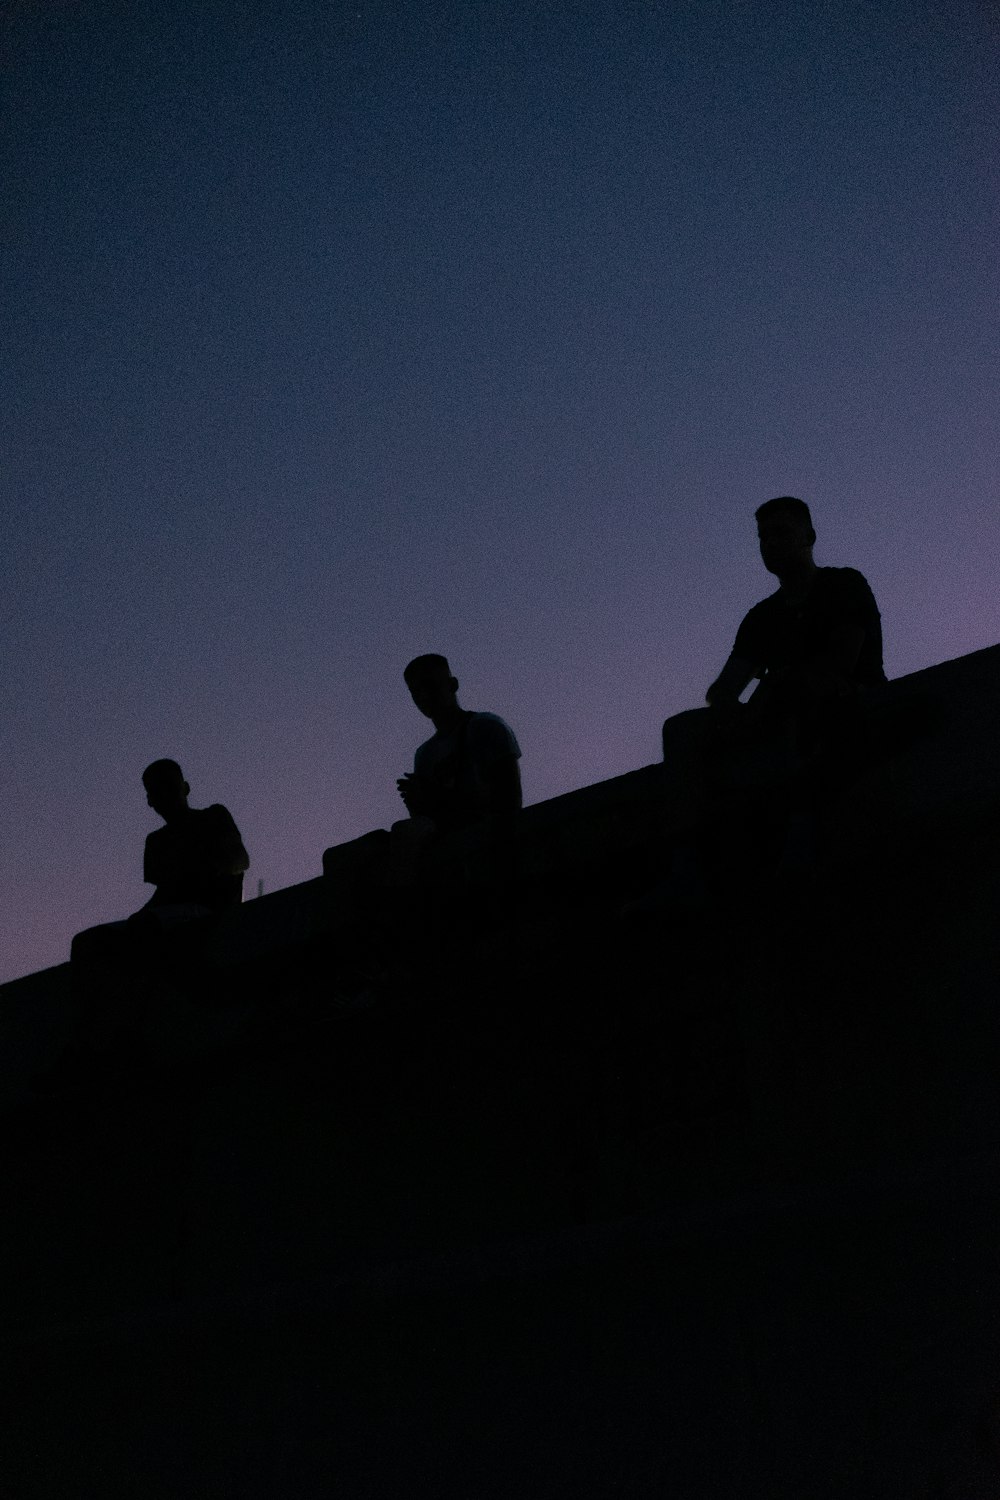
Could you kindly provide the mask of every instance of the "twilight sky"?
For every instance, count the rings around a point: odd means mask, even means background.
[[[400,670],[420,650],[445,651],[462,682],[464,706],[501,712],[519,733],[529,803],[655,760],[663,716],[700,703],[748,607],[774,587],[756,556],[752,508],[773,493],[800,494],[814,507],[818,561],[861,567],[881,606],[891,677],[997,641],[998,206],[1000,26],[988,0],[776,0],[764,6],[727,0],[259,0],[251,6],[202,0],[25,0],[5,11],[0,105],[3,593],[0,981],[66,958],[73,931],[140,906],[142,841],[154,825],[138,777],[154,756],[180,759],[197,805],[223,800],[241,825],[252,858],[248,894],[318,875],[322,849],[401,815],[394,782],[430,728],[409,702]]]

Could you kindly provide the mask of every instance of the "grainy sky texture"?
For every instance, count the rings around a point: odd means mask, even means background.
[[[802,494],[815,511],[818,561],[861,567],[881,601],[890,676],[995,642],[1000,525],[997,466],[998,12],[973,0],[761,4],[402,0],[236,4],[26,0],[3,13],[2,186],[3,847],[0,851],[0,980],[66,958],[74,929],[127,914],[144,901],[140,850],[152,826],[138,776],[154,756],[180,758],[197,804],[225,801],[243,828],[252,859],[248,892],[318,874],[322,849],[400,815],[394,781],[430,728],[409,702],[400,670],[420,650],[445,651],[462,681],[464,705],[501,712],[519,733],[528,802],[655,760],[662,717],[700,702],[748,606],[774,588],[756,556],[752,508],[773,493]]]

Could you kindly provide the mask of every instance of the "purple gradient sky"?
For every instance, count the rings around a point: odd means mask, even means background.
[[[995,642],[1000,523],[997,482],[998,37],[994,9],[978,3],[564,3],[410,0],[233,4],[22,3],[5,21],[3,309],[4,835],[0,859],[0,980],[65,958],[74,929],[123,915],[144,901],[140,850],[151,826],[138,775],[159,754],[181,759],[198,805],[220,799],[233,810],[267,890],[318,874],[322,849],[400,815],[394,781],[429,728],[409,703],[400,669],[418,650],[446,651],[463,682],[465,705],[502,712],[520,735],[528,802],[655,760],[662,717],[700,702],[747,608],[773,586],[755,554],[752,508],[773,493],[800,493],[814,506],[820,561],[861,567],[882,604],[890,676]]]

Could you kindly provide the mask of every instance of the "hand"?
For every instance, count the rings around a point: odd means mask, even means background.
[[[396,781],[399,793],[411,817],[425,810],[426,798],[425,788],[419,777],[412,773],[406,773]]]

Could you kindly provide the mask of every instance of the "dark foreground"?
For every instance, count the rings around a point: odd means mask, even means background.
[[[621,922],[621,904],[650,881],[650,841],[604,833],[528,885],[517,919],[426,936],[423,952],[389,953],[368,983],[339,984],[337,944],[311,934],[221,968],[210,999],[177,994],[176,1035],[143,1061],[51,1097],[34,1097],[13,1075],[44,1052],[31,1027],[60,1014],[60,970],[5,989],[6,1105],[0,1135],[4,1188],[0,1476],[11,1497],[490,1497],[667,1496],[685,1500],[995,1497],[1000,1491],[1000,1065],[997,804],[980,790],[924,816],[882,794],[855,804],[814,883],[779,886],[763,876],[742,900],[690,918]]]

